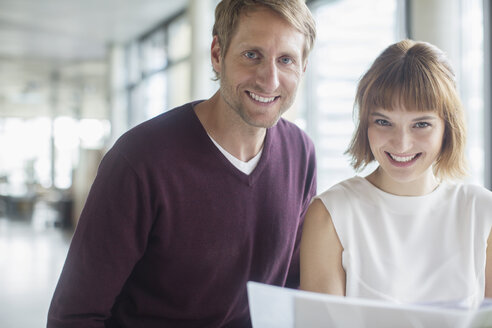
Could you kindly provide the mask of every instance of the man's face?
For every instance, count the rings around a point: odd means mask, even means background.
[[[215,37],[212,47],[212,60],[215,71],[219,73],[221,82],[220,93],[227,107],[233,110],[246,124],[256,127],[267,128],[275,125],[280,117],[293,103],[300,80],[305,68],[303,54],[305,39],[304,35],[295,29],[279,16],[266,8],[259,9],[241,16],[237,29],[232,38],[224,59],[219,56],[221,50]]]

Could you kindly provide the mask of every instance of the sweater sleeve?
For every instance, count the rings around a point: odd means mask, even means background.
[[[144,182],[117,151],[111,150],[102,161],[83,210],[71,243],[67,258],[52,300],[48,315],[48,328],[63,327],[77,328],[104,327],[104,323],[111,315],[111,309],[124,284],[137,261],[141,258],[147,243],[148,236],[152,223],[152,216],[148,189]]]

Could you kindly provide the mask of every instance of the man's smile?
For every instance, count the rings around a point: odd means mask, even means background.
[[[279,98],[278,96],[268,97],[263,97],[256,94],[252,92],[248,91],[246,93],[254,100],[258,102],[265,103],[265,104],[274,102],[275,100]]]

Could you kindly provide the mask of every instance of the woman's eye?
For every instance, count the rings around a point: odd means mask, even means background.
[[[417,122],[415,125],[415,127],[420,128],[424,128],[430,126],[430,124],[426,122]]]
[[[375,122],[377,125],[384,126],[389,126],[391,125],[390,122],[384,119],[376,119]]]

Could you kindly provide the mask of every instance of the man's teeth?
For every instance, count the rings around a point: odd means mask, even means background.
[[[390,153],[391,158],[396,161],[399,162],[407,162],[415,158],[416,156],[417,155],[407,156],[399,156],[391,154]]]
[[[259,96],[251,92],[249,92],[249,95],[255,100],[263,103],[267,103],[271,102],[275,100],[275,97],[266,98],[264,97]]]

